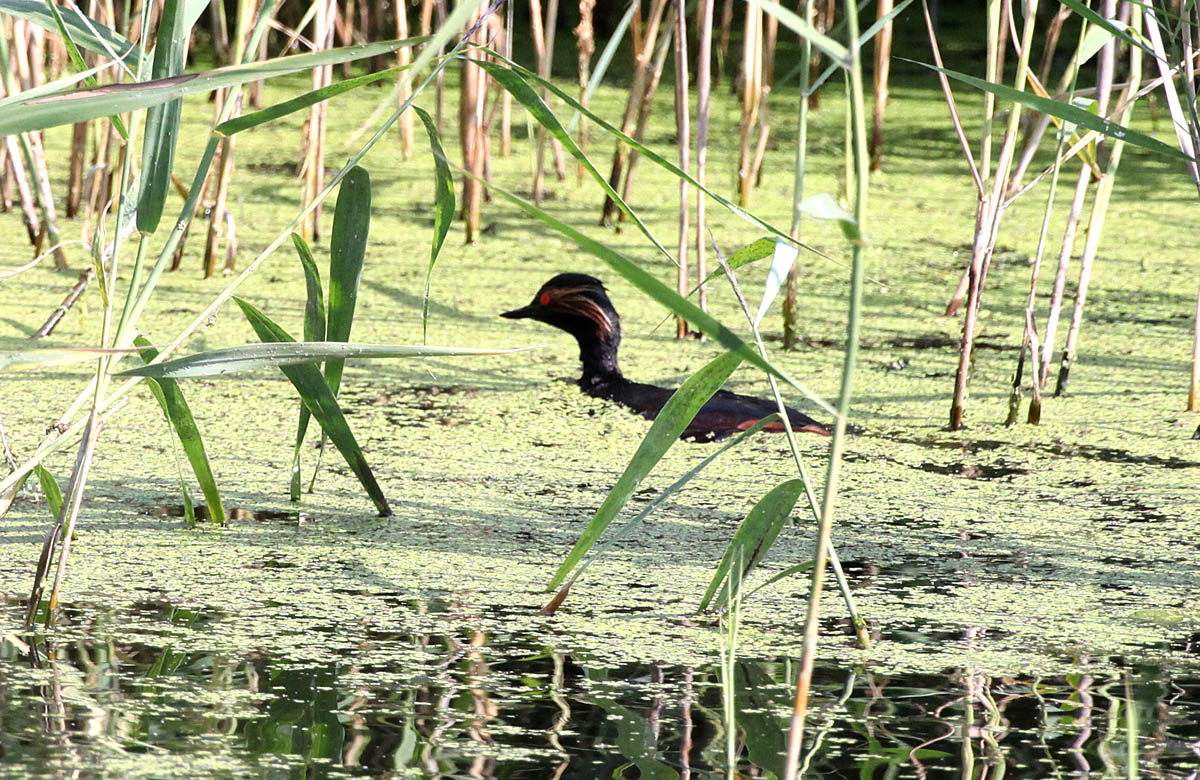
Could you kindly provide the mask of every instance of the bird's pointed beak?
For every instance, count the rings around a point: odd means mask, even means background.
[[[527,306],[502,313],[500,316],[510,319],[515,319],[528,318],[534,316],[534,307],[532,304]]]

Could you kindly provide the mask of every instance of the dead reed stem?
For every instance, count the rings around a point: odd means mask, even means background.
[[[0,144],[0,212],[7,212],[11,210],[13,204],[14,190],[14,182],[10,172],[10,164],[7,144]]]
[[[76,283],[68,292],[61,303],[48,317],[44,322],[29,338],[35,340],[49,336],[82,295],[91,281],[95,276],[95,266],[91,265],[86,272],[81,273]]]
[[[722,70],[728,59],[728,53],[732,27],[733,13],[733,0],[724,0],[721,13],[719,37],[716,55],[716,61],[713,68],[713,82],[719,84]]]
[[[696,85],[697,97],[696,140],[697,180],[701,186],[706,186],[706,176],[708,133],[710,114],[712,75],[712,35],[714,8],[714,0],[700,0],[697,9],[698,43]],[[695,258],[697,282],[699,286],[698,304],[702,310],[707,310],[707,286],[703,283],[707,275],[706,197],[698,194],[696,206],[696,229]]]
[[[593,19],[596,0],[579,0],[580,23],[573,30],[575,36],[578,56],[578,70],[579,102],[583,107],[588,108],[587,88],[590,75],[590,62],[595,50],[595,37]],[[580,114],[577,142],[581,151],[586,155],[588,143],[588,124],[586,116]],[[580,161],[576,167],[578,180],[582,182],[586,172],[583,165]],[[508,96],[507,89],[503,93]]]
[[[1198,293],[1196,309],[1194,319],[1194,335],[1190,390],[1188,396],[1187,411],[1192,412],[1200,412],[1200,293]]]
[[[463,177],[463,213],[466,243],[473,244],[479,237],[482,196],[482,179],[485,167],[484,111],[486,96],[486,72],[476,64],[473,55],[463,59],[459,115],[460,121],[460,141],[464,158],[464,167],[474,175]],[[483,44],[486,40],[486,25],[481,25],[470,37],[473,44]],[[474,26],[479,19],[483,9],[476,9],[468,21],[468,27]]]
[[[399,119],[401,154],[403,159],[408,160],[413,156],[414,142],[413,111],[405,111]],[[408,38],[410,34],[408,21],[407,0],[392,0],[394,6],[396,30],[396,35],[398,39]],[[412,96],[411,82],[402,75],[399,78],[401,85],[398,100],[401,105]],[[402,47],[397,50],[397,64],[402,67],[411,64],[412,54],[410,47]]]
[[[1077,285],[1071,321],[1064,347],[1054,394],[1057,398],[1065,392],[1076,349],[1093,266],[1103,232],[1103,225],[1124,146],[1120,140],[1100,138],[1096,145],[1098,159],[1102,149],[1112,148],[1107,166],[1096,187],[1089,219],[1085,244],[1080,260],[1080,273]],[[1107,114],[1112,91],[1117,47],[1114,37],[1108,41],[1100,52],[1097,69],[1097,95],[1098,113],[1102,116]],[[1100,11],[1107,18],[1115,18],[1117,0],[1103,0]],[[1140,56],[1132,67],[1130,80],[1140,82]],[[1132,112],[1127,111],[1124,118],[1127,122]]]
[[[799,241],[803,216],[801,205],[804,198],[807,156],[808,117],[810,109],[810,103],[805,94],[809,90],[813,49],[810,39],[801,37],[801,49],[800,70],[800,97],[798,107],[798,122],[795,169],[793,187],[793,202],[790,237]],[[787,275],[783,311],[783,344],[785,350],[794,350],[798,344],[797,321],[797,301],[799,282],[799,263],[794,261]],[[816,9],[814,0],[809,0],[805,4],[805,21],[811,28],[815,23]]]
[[[84,172],[88,149],[89,129],[90,122],[80,122],[73,125],[68,174],[66,207],[65,214],[69,220],[77,217],[81,208]]]
[[[635,62],[630,92],[621,126],[622,132],[629,136],[634,133],[638,122],[643,96],[647,91],[653,75],[653,57],[659,29],[668,0],[654,0],[643,29],[638,13],[634,14],[631,35],[634,42]],[[609,182],[614,190],[618,190],[630,157],[630,150],[618,139],[615,148]],[[616,203],[606,195],[602,206],[601,225],[611,225],[613,217],[617,212]]]
[[[12,179],[15,184],[25,226],[30,243],[36,246],[38,237],[41,233],[41,222],[23,161],[18,148],[17,139],[13,136],[8,136],[4,139],[9,169],[12,175]]]
[[[1043,390],[1048,380],[1049,365],[1052,359],[1055,343],[1057,326],[1063,303],[1067,273],[1077,231],[1091,175],[1090,169],[1085,165],[1081,167],[1063,236],[1051,297],[1046,326],[1043,332],[1042,354],[1039,362],[1037,380]]]
[[[872,131],[870,146],[871,170],[876,171],[882,167],[883,134],[883,123],[888,97],[888,90],[893,29],[893,21],[889,19],[875,37],[874,100]],[[890,13],[894,6],[893,0],[877,0],[877,15],[880,20]]]
[[[967,301],[949,424],[951,430],[962,430],[968,385],[973,361],[973,349],[984,285],[1001,223],[1009,203],[1004,197],[1012,166],[1021,114],[1021,104],[1015,102],[1010,109],[1008,122],[994,172],[990,168],[991,138],[985,136],[981,144],[980,169],[985,175],[992,174],[989,189],[980,192],[977,208],[975,235],[972,254],[968,269]],[[1002,7],[1008,4],[991,0],[988,11],[988,80],[998,81],[1001,73],[1001,49],[1005,45],[1007,25],[1002,23]],[[1025,0],[1024,24],[1014,84],[1015,89],[1024,91],[1028,77],[1028,55],[1035,25],[1038,0]],[[989,133],[996,105],[993,101],[985,104],[984,133]]]
[[[15,163],[19,152],[29,197],[27,202],[23,194],[22,201],[27,226],[31,232],[35,255],[41,254],[42,238],[48,238],[54,253],[56,270],[67,270],[68,266],[59,235],[55,207],[39,133],[20,133],[17,138],[16,148],[9,146],[9,153]],[[10,53],[7,37],[0,33],[0,73],[4,94],[13,95],[40,84],[40,59],[44,37],[39,29],[19,19],[13,19],[10,27],[14,45]],[[14,171],[19,171],[22,166],[14,164]],[[16,174],[20,188],[20,174]]]
[[[751,137],[758,117],[763,79],[762,58],[763,10],[756,5],[747,4],[745,24],[743,32],[742,81],[742,114],[739,135],[739,159],[737,171],[738,183],[738,204],[743,207],[748,206],[751,187],[753,183]]]
[[[301,199],[303,203],[314,199],[324,186],[324,153],[326,130],[326,102],[318,102],[310,108],[304,131],[304,161],[301,172],[304,180]],[[312,31],[311,38],[314,51],[328,50],[332,45],[334,29],[332,12],[335,0],[318,0],[311,26]],[[310,243],[319,240],[322,207],[320,203],[305,216],[300,232]],[[321,89],[332,82],[332,66],[322,66],[313,69],[311,79],[312,90]]]
[[[768,15],[765,20],[765,36],[762,59],[763,72],[760,89],[758,120],[759,131],[750,170],[753,187],[761,185],[761,172],[770,133],[769,112],[769,99],[772,88],[775,57],[775,50],[778,34],[778,19],[772,15]]]
[[[634,139],[640,142],[644,140],[645,132],[648,127],[653,98],[660,83],[665,66],[665,61],[670,50],[674,31],[674,5],[667,10],[664,34],[660,38],[649,80],[639,102],[637,123],[633,135]],[[640,156],[636,150],[630,150],[623,183],[620,191],[622,199],[628,202],[631,198],[634,176]],[[622,211],[617,214],[618,222],[625,222],[628,214]]]
[[[675,71],[675,108],[680,167],[686,173],[690,168],[690,113],[686,14],[683,0],[675,0],[675,30],[674,39]],[[679,230],[677,250],[677,291],[682,297],[688,294],[689,270],[687,253],[689,241],[689,205],[687,180],[680,178],[679,183]],[[689,331],[686,319],[677,316],[677,339],[686,337]]]
[[[501,108],[501,126],[500,130],[501,156],[508,157],[511,153],[511,134],[513,97],[507,90],[500,90]],[[515,17],[513,2],[506,2],[506,9],[505,24],[502,51],[505,57],[511,60],[513,56],[513,44]]]

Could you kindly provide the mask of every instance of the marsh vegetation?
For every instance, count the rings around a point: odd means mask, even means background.
[[[737,3],[533,4],[205,3],[46,5],[0,0],[6,97],[0,99],[5,213],[0,213],[0,410],[7,467],[0,498],[0,776],[157,777],[527,776],[1196,777],[1200,639],[1195,261],[1197,8],[1192,2],[990,2],[976,10],[935,3]],[[500,318],[564,270],[600,277],[620,314],[624,374],[678,391],[651,422],[577,388],[579,347],[568,334]],[[829,439],[750,429],[713,444],[679,442],[698,409],[721,387],[795,408],[829,426]]]

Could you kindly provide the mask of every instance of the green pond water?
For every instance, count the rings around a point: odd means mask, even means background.
[[[554,273],[571,270],[602,276],[623,319],[622,369],[636,379],[676,385],[719,353],[711,342],[674,341],[661,312],[594,258],[498,202],[484,206],[484,240],[464,247],[457,224],[434,276],[430,344],[541,347],[513,356],[351,364],[341,394],[350,421],[397,515],[380,520],[343,464],[330,453],[314,493],[295,506],[285,497],[298,402],[276,372],[184,383],[232,516],[226,527],[184,524],[169,428],[148,393],[137,392],[102,434],[54,629],[23,635],[20,621],[50,514],[32,483],[0,520],[0,777],[673,776],[778,774],[808,583],[792,577],[756,593],[742,609],[736,654],[723,672],[724,628],[695,609],[735,526],[760,496],[795,473],[783,438],[763,436],[729,452],[590,568],[555,618],[539,617],[549,577],[605,496],[649,426],[643,419],[578,393],[574,342],[548,327],[499,319]],[[869,272],[861,361],[834,538],[875,643],[868,652],[855,646],[839,596],[827,592],[807,748],[814,777],[1197,777],[1200,747],[1200,442],[1191,440],[1199,419],[1184,412],[1195,300],[1196,201],[1182,170],[1128,148],[1097,264],[1069,395],[1046,401],[1042,426],[1003,426],[1043,196],[1020,201],[1009,211],[988,283],[965,432],[945,432],[960,322],[940,315],[970,246],[973,193],[933,84],[899,75],[889,111],[886,167],[872,179]],[[354,340],[417,344],[431,224],[432,167],[422,144],[407,163],[390,135],[365,162],[373,181],[373,221]],[[302,119],[239,135],[233,205],[243,265],[283,228],[299,204],[294,168]],[[803,254],[802,349],[772,357],[826,398],[839,388],[848,272],[842,266]],[[17,459],[29,454],[88,379],[87,367],[0,374],[0,414]],[[42,267],[0,283],[0,350],[21,349],[76,278]],[[202,240],[193,235],[180,272],[166,275],[141,324],[151,342],[166,343],[227,283],[197,278]],[[603,232],[594,185],[553,181],[546,208],[670,280],[675,272],[635,231]],[[290,250],[276,252],[238,292],[299,334],[304,280]],[[773,146],[752,209],[786,228],[790,205],[794,97],[780,89]],[[835,192],[840,168],[841,104],[831,89],[815,119],[811,191]],[[674,244],[674,183],[643,162],[632,204],[666,245]],[[812,519],[800,510],[750,584],[811,557]],[[345,141],[383,93],[363,90],[336,102],[328,165],[349,155]],[[680,444],[640,486],[625,519],[712,450]],[[250,342],[251,330],[228,306],[185,345],[187,352]],[[93,344],[102,306],[93,288],[47,343]],[[178,169],[190,176],[212,108],[199,99],[186,104]],[[713,238],[725,253],[760,237],[743,221],[711,208]],[[494,160],[497,182],[528,189],[528,144],[519,126],[513,158]],[[1,213],[0,266],[29,259],[18,215]],[[722,141],[710,154],[710,181],[727,192],[737,150]],[[848,256],[836,227],[812,222],[806,240],[841,260]],[[744,333],[736,302],[724,283],[713,286],[712,313]],[[737,103],[721,99],[712,136],[736,138]],[[807,436],[801,450],[821,484],[827,441]],[[647,140],[672,147],[668,93]],[[743,367],[729,385],[740,393],[767,394],[762,377]],[[609,117],[620,114],[621,90],[602,89],[595,104]],[[740,273],[752,302],[761,294],[765,267]],[[46,463],[64,483],[74,454],[66,448]],[[300,79],[270,86],[270,103],[304,90]],[[773,311],[764,327],[769,346],[778,347],[781,323]],[[48,133],[52,159],[66,150],[68,131]],[[977,99],[966,95],[966,117],[979,116]],[[1169,136],[1146,115],[1138,127]],[[795,392],[788,402],[821,417]]]

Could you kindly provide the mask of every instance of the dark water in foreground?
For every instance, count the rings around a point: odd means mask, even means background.
[[[173,628],[183,638],[209,620],[203,613],[157,604],[134,606],[142,620],[151,611],[162,621],[157,641],[144,643],[103,640],[103,623],[120,624],[121,614],[66,610],[71,640],[25,646],[13,635],[0,642],[0,777],[231,777],[304,778],[424,776],[517,777],[769,777],[780,775],[795,665],[789,659],[721,661],[695,668],[641,664],[609,666],[530,642],[520,636],[379,634],[336,660],[311,662],[275,657],[268,648],[233,654],[189,652],[170,643]],[[1200,777],[1200,677],[1171,677],[1156,667],[1132,665],[1110,676],[1076,675],[1054,678],[994,678],[957,668],[936,674],[885,675],[846,668],[818,667],[805,747],[807,776],[838,778],[956,777],[987,778]]]

